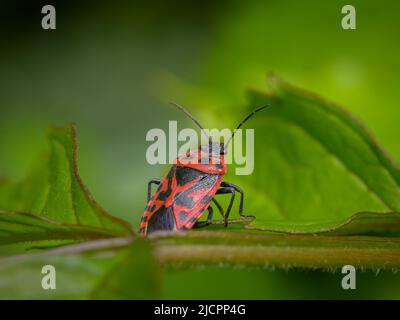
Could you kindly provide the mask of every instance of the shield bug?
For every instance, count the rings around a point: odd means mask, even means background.
[[[239,128],[256,113],[267,106],[259,107],[241,121],[224,146],[223,142],[213,142],[208,136],[203,126],[186,110],[178,104],[172,103],[194,121],[209,141],[208,145],[200,145],[198,150],[188,152],[178,157],[163,180],[157,179],[151,179],[148,183],[147,198],[148,202],[140,221],[140,234],[144,236],[155,231],[166,231],[191,229],[194,225],[199,226],[205,226],[211,223],[213,215],[213,210],[209,203],[213,202],[223,216],[225,226],[228,226],[228,218],[232,208],[236,193],[240,193],[239,215],[243,217],[249,217],[243,214],[243,206],[244,194],[242,189],[234,184],[222,181],[228,169],[224,159],[225,150]],[[232,194],[225,214],[222,207],[214,197],[219,194]],[[205,210],[209,210],[207,220],[203,223],[197,222]],[[151,193],[153,183],[159,186],[153,197]]]

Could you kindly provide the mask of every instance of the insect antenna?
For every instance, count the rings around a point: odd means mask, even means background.
[[[204,127],[200,124],[198,120],[194,118],[194,116],[186,110],[186,109],[175,102],[171,101],[170,104],[176,107],[186,114],[190,119],[192,119],[195,124],[200,128],[202,133],[207,137],[207,138],[209,142],[210,138],[205,131]]]
[[[266,108],[269,105],[265,105],[263,106],[258,108],[251,113],[239,123],[240,124],[236,127],[231,136],[228,140],[224,146],[224,150],[226,150],[227,147],[237,131],[243,124],[259,111]]]

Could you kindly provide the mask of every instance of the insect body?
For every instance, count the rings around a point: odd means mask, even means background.
[[[144,236],[155,231],[166,231],[191,229],[195,224],[198,226],[211,224],[213,214],[213,210],[209,203],[213,202],[224,218],[225,226],[228,226],[228,218],[232,208],[236,193],[240,194],[239,214],[244,217],[243,210],[243,203],[244,195],[241,188],[233,184],[223,181],[227,168],[224,158],[226,148],[236,132],[244,122],[257,112],[265,107],[259,108],[246,117],[235,130],[226,144],[211,141],[198,121],[183,108],[175,104],[180,109],[184,112],[198,125],[209,140],[209,144],[200,146],[197,151],[192,151],[178,157],[163,180],[155,179],[150,180],[148,184],[147,205],[141,218],[140,227],[140,234]],[[231,198],[225,214],[221,206],[215,198],[216,194],[231,194]],[[206,222],[202,224],[198,221],[202,214],[208,209],[208,217]],[[151,197],[151,187],[153,183],[159,186],[155,194]]]

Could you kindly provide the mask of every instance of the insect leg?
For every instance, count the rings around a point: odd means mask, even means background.
[[[209,206],[208,209],[208,216],[206,221],[204,221],[196,222],[194,226],[192,227],[196,228],[199,228],[207,226],[211,224],[213,215],[213,210],[211,206]]]
[[[230,212],[232,208],[235,197],[235,193],[236,193],[235,189],[231,187],[223,187],[219,189],[218,189],[216,193],[217,194],[224,194],[231,193],[231,198],[227,209],[224,217],[225,223],[225,227],[229,226],[228,225],[228,220]]]
[[[213,216],[213,210],[211,206],[209,206],[208,209],[209,213],[207,219],[207,225],[211,224]]]
[[[152,196],[151,195],[152,184],[154,184],[159,185],[161,182],[161,180],[156,178],[154,178],[152,179],[148,182],[147,199],[147,201],[150,201]]]
[[[235,191],[239,192],[241,196],[240,200],[239,211],[239,215],[245,218],[255,218],[255,216],[251,215],[245,215],[243,214],[244,198],[244,193],[242,189],[238,186],[234,184],[227,182],[223,181],[221,184],[222,187],[230,187],[234,189],[235,189]]]
[[[244,193],[242,189],[236,185],[233,184],[228,182],[223,181],[222,183],[221,181],[221,187],[227,187],[235,189],[235,191],[239,192],[241,197],[240,198],[239,213],[242,217],[243,216],[242,211],[243,213],[244,195]]]
[[[223,218],[225,214],[224,215],[224,210],[218,201],[214,198],[212,198],[212,200],[215,205],[218,209],[222,216]]]

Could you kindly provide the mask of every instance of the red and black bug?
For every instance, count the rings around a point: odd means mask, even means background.
[[[213,142],[208,136],[203,127],[186,109],[174,103],[173,104],[182,111],[196,123],[207,138],[210,144],[199,146],[198,150],[189,152],[183,155],[179,155],[163,180],[157,179],[151,179],[148,184],[147,205],[141,218],[140,227],[140,234],[144,236],[155,231],[167,231],[191,229],[194,225],[199,226],[209,225],[212,221],[213,210],[209,203],[213,202],[224,218],[225,226],[228,226],[228,218],[232,208],[236,192],[240,194],[239,214],[243,217],[248,217],[243,214],[243,206],[244,194],[242,189],[234,184],[223,181],[227,168],[224,157],[227,147],[237,130],[250,118],[256,113],[267,106],[263,106],[257,109],[250,114],[238,125],[225,145],[219,142]],[[232,194],[225,214],[222,207],[215,198],[216,194]],[[205,210],[209,211],[207,221],[201,223],[197,221]],[[151,188],[152,184],[160,185],[155,194],[151,197]]]

